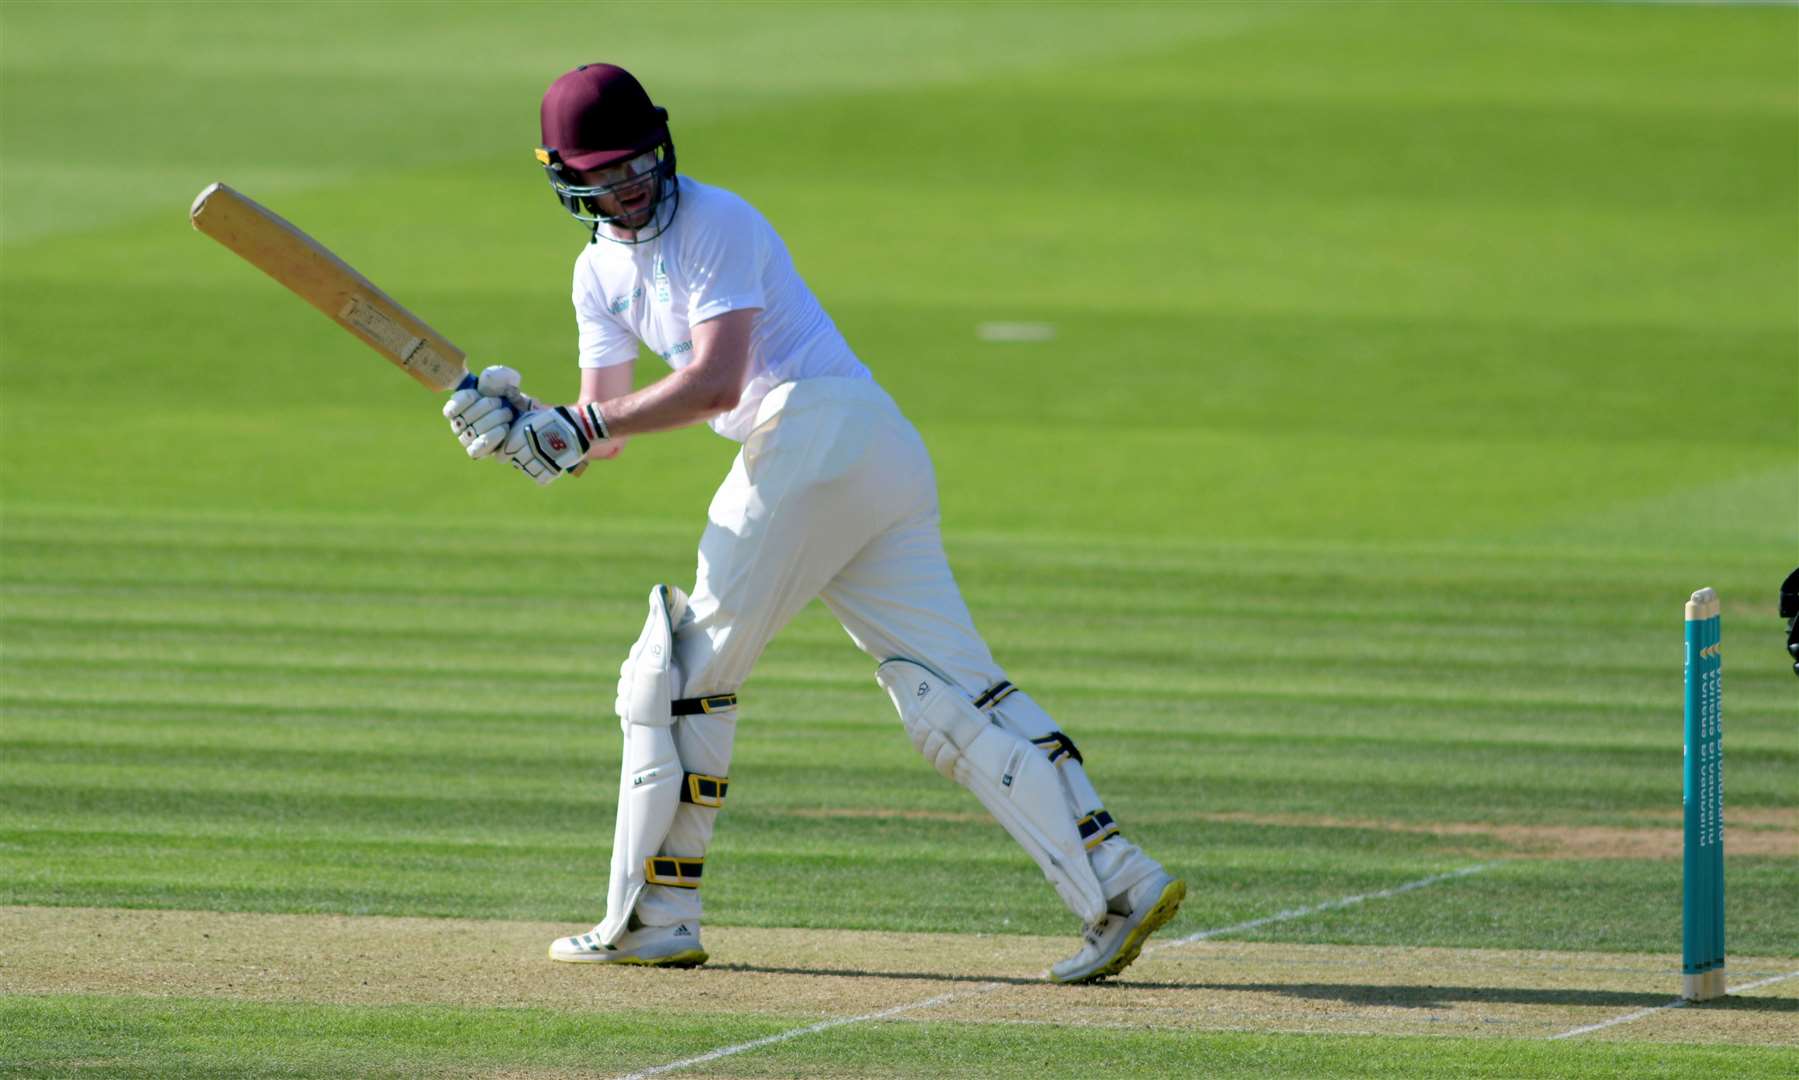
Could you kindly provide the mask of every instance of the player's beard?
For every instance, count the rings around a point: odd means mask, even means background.
[[[651,202],[638,209],[619,216],[612,219],[610,223],[612,227],[634,233],[650,224],[655,214],[655,204]]]
[[[657,196],[657,183],[653,182],[639,188],[629,200],[613,195],[610,200],[617,206],[618,212],[607,216],[607,224],[615,230],[634,233],[648,226],[654,221],[660,202]]]

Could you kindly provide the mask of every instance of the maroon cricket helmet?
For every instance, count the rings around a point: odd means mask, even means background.
[[[675,149],[667,124],[667,110],[654,105],[634,76],[614,64],[585,64],[557,79],[547,90],[541,104],[542,142],[535,153],[557,198],[573,218],[590,229],[590,241],[597,244],[605,224],[607,238],[625,244],[644,243],[661,235],[671,224],[679,204]],[[633,174],[604,185],[587,185],[575,174],[620,164],[653,153],[629,171]],[[619,201],[611,213],[605,209],[614,198]]]
[[[670,142],[666,110],[653,104],[638,80],[622,67],[603,63],[584,64],[558,78],[546,91],[541,104],[542,147],[556,154],[564,165],[580,170],[599,169],[632,158]]]

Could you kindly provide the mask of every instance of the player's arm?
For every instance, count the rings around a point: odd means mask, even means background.
[[[629,374],[583,376],[583,400],[574,404],[526,411],[509,428],[500,453],[518,469],[544,485],[588,460],[616,455],[618,441],[633,435],[672,429],[703,421],[737,406],[748,369],[751,331],[758,308],[735,309],[693,326],[694,362],[638,391],[605,396],[608,392],[628,387]]]
[[[634,360],[598,368],[582,368],[580,395],[577,407],[606,402],[630,394],[634,379]],[[628,437],[614,433],[611,438],[592,444],[587,454],[588,460],[605,460],[615,457],[622,449]]]
[[[589,369],[583,373],[582,404],[596,401],[610,439],[677,428],[708,420],[737,406],[748,369],[752,327],[759,309],[748,308],[729,311],[691,327],[695,358],[692,363],[635,392],[607,394],[604,387],[590,386],[589,378],[613,369]],[[628,373],[624,386],[620,390],[629,390]]]

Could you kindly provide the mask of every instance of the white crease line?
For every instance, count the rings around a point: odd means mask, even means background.
[[[1146,953],[1193,943],[1219,936],[1251,930],[1267,925],[1306,917],[1324,912],[1352,906],[1371,900],[1389,898],[1445,881],[1469,876],[1497,866],[1500,862],[1490,862],[1470,866],[1406,883],[1389,889],[1346,897],[1304,908],[1286,910],[1273,915],[1225,927],[1201,931],[1183,938],[1146,947],[1142,952]]]
[[[1695,1003],[1683,998],[1676,998],[1668,1003],[1631,1012],[1599,1023],[1579,1027],[1548,1036],[1548,1040],[1557,1040],[1576,1036],[1631,1022],[1662,1012],[1684,1007]],[[1799,977],[1799,970],[1730,988],[1727,993],[1733,995]]]
[[[956,991],[866,1014],[828,1020],[656,1066],[623,1075],[617,1080],[638,1080],[706,1063],[736,1054],[842,1026],[882,1019],[993,991],[1007,984],[991,981],[966,990]],[[1368,900],[1392,897],[1443,881],[1468,876],[1499,864],[1487,862],[1400,885],[1390,889],[1347,897],[1301,909],[1293,909],[1271,916],[1227,927],[1204,931],[1169,943],[1144,948],[1144,953],[1204,940],[1216,936],[1358,904]]]
[[[1690,1003],[1684,998],[1676,998],[1666,1004],[1643,1009],[1619,1016],[1603,1022],[1572,1029],[1548,1036],[1551,1041],[1572,1037],[1633,1021],[1663,1011],[1684,1007]]]
[[[971,989],[951,992],[928,999],[900,1005],[872,1013],[833,1019],[735,1045],[720,1048],[692,1057],[652,1067],[622,1076],[618,1080],[637,1080],[702,1064],[725,1057],[845,1025],[883,1019],[911,1011],[927,1008],[953,1000],[989,992],[1005,984],[994,982],[979,985]]]

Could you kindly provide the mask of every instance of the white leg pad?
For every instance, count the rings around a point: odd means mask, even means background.
[[[1078,822],[1102,810],[1103,804],[1084,768],[1073,752],[1061,752],[1049,739],[1061,734],[1056,722],[1024,691],[1013,689],[998,698],[988,711],[1003,727],[1053,752],[1052,758],[1067,795],[1069,809]],[[1088,851],[1089,862],[1107,898],[1117,898],[1142,881],[1163,871],[1162,866],[1124,836],[1115,834],[1092,844]]]
[[[624,756],[608,887],[607,913],[599,928],[601,944],[614,945],[627,929],[627,922],[646,884],[646,858],[659,853],[680,804],[680,792],[684,771],[678,756],[672,728],[626,724],[624,734]]]
[[[691,774],[723,779],[728,775],[735,734],[735,710],[717,713],[679,716],[673,729],[681,769]],[[709,846],[723,792],[714,801],[705,791],[678,792],[679,801],[662,841],[661,854],[694,859],[703,858]],[[635,909],[640,921],[651,926],[668,926],[701,918],[701,893],[700,889],[649,884],[640,892]]]
[[[677,746],[672,705],[681,678],[673,660],[674,628],[686,612],[686,597],[679,590],[660,585],[651,590],[646,624],[622,667],[616,703],[624,736],[620,789],[608,887],[607,913],[598,930],[602,944],[615,944],[624,932],[647,882],[647,860],[661,854],[681,801],[684,770]]]
[[[955,684],[915,662],[899,659],[886,661],[878,668],[876,679],[892,699],[915,746],[937,769],[974,793],[983,805],[1030,854],[1066,904],[1084,922],[1095,922],[1105,914],[1107,901],[1068,807],[1068,798],[1056,768],[1036,745],[988,719]]]

